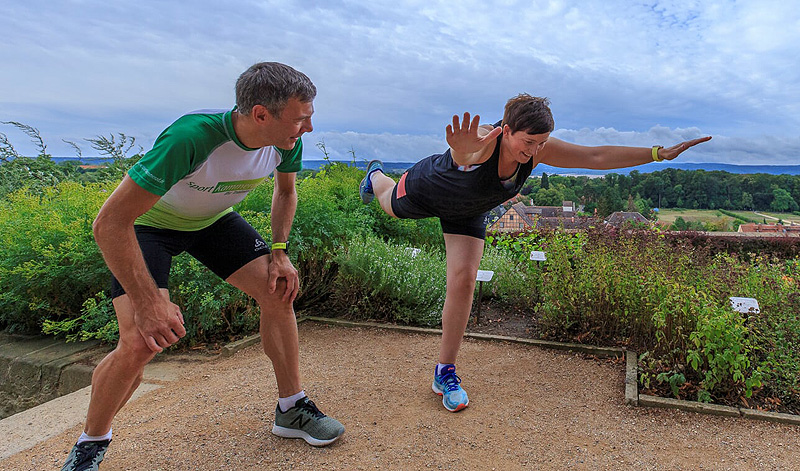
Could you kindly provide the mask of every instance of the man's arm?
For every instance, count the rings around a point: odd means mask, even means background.
[[[652,148],[617,146],[601,146],[591,147],[572,144],[550,136],[545,145],[539,153],[540,163],[563,168],[611,169],[631,167],[653,162]],[[709,136],[683,142],[668,148],[661,148],[657,150],[658,158],[664,160],[672,160],[689,148],[700,143],[708,141],[711,137]]]
[[[272,242],[287,242],[297,206],[296,179],[296,173],[286,173],[275,171],[275,181],[271,211]],[[270,274],[269,284],[270,292],[274,292],[278,278],[285,278],[287,283],[284,295],[284,301],[293,302],[299,291],[299,279],[297,271],[290,261],[286,252],[282,250],[273,250],[272,252],[269,270]]]
[[[160,197],[143,189],[126,175],[122,182],[102,206],[93,224],[93,231],[95,239],[109,268],[125,290],[134,309],[134,319],[140,333],[151,350],[157,352],[177,342],[185,333],[182,316],[178,308],[163,297],[151,276],[144,261],[133,227],[135,219],[153,206]]]

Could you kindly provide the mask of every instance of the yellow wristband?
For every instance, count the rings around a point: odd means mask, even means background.
[[[665,159],[659,157],[658,152],[659,149],[663,148],[663,146],[658,145],[652,147],[652,157],[653,161],[657,162],[661,162]]]
[[[282,250],[286,251],[287,249],[287,242],[273,242],[271,248],[273,250]]]

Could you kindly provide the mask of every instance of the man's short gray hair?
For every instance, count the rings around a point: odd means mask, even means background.
[[[262,105],[275,117],[279,116],[290,98],[296,98],[300,101],[305,103],[313,101],[316,95],[316,87],[306,75],[285,64],[274,62],[261,62],[253,65],[240,75],[235,85],[237,109],[241,114],[249,114],[255,105]]]

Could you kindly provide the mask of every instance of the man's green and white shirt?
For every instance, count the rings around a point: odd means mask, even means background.
[[[298,140],[292,150],[280,149],[272,146],[254,149],[244,146],[235,135],[230,110],[200,110],[182,116],[161,133],[154,145],[128,172],[129,176],[144,189],[162,197],[151,209],[136,220],[136,224],[168,229],[191,231],[205,228],[230,211],[232,206],[244,199],[246,195],[275,170],[286,173],[296,172],[302,169],[302,141]]]

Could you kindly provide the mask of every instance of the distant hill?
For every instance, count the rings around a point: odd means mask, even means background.
[[[752,174],[761,173],[775,175],[780,175],[784,174],[793,175],[800,175],[800,165],[741,165],[710,163],[675,163],[659,162],[625,169],[605,170],[566,169],[548,166],[543,164],[536,167],[533,171],[539,173],[544,172],[551,174],[590,175],[604,175],[610,173],[627,174],[631,171],[636,170],[640,173],[650,173],[662,170],[666,168],[672,168],[689,171],[699,170],[712,171],[722,171],[734,174]]]
[[[534,170],[533,176],[541,175],[541,173],[567,175],[604,175],[609,173],[626,174],[635,169],[641,173],[650,173],[669,168],[691,171],[695,170],[716,171],[722,171],[734,174],[749,174],[762,173],[774,175],[786,174],[791,175],[800,175],[800,165],[740,165],[713,163],[683,163],[662,162],[638,166],[632,168],[609,170],[567,169],[540,164]],[[384,162],[384,166],[389,173],[401,173],[412,166],[415,162]],[[60,162],[71,160],[79,160],[86,164],[101,164],[109,160],[108,159],[93,157],[86,157],[79,159],[72,157],[53,157],[53,161]],[[303,160],[304,169],[317,170],[327,162],[323,160]],[[366,162],[357,160],[356,165],[360,168],[365,168]]]
[[[710,163],[673,163],[661,162],[623,169],[605,170],[573,169],[567,169],[540,164],[534,169],[533,176],[541,175],[542,171],[548,174],[575,175],[604,175],[609,173],[626,174],[635,169],[641,173],[650,173],[669,168],[691,171],[695,170],[716,171],[722,171],[734,174],[749,174],[762,173],[774,175],[800,175],[800,165],[741,165]],[[402,172],[414,164],[413,162],[384,162],[385,168],[391,172]],[[322,165],[325,161],[304,161],[305,168],[315,169]],[[355,164],[360,168],[365,168],[366,164],[362,161]]]

